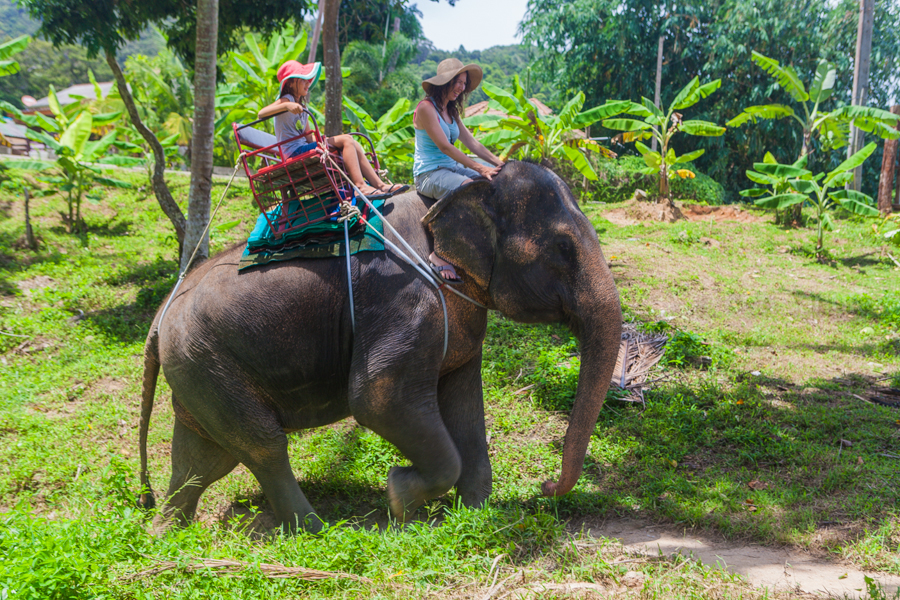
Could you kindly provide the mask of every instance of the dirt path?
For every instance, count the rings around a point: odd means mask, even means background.
[[[678,552],[692,556],[709,566],[720,566],[743,576],[753,585],[783,592],[794,592],[842,598],[867,598],[864,576],[868,575],[880,584],[888,598],[894,597],[900,587],[900,576],[863,572],[844,562],[823,560],[793,548],[776,548],[750,544],[737,544],[700,535],[687,534],[667,527],[654,525],[632,519],[609,520],[598,526],[586,527],[586,531],[593,536],[619,540],[627,550],[654,555]]]

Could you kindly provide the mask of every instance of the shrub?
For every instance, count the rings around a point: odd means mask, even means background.
[[[620,202],[631,198],[637,188],[646,191],[651,198],[657,196],[655,176],[639,172],[646,167],[643,158],[636,156],[624,156],[617,159],[607,160],[599,160],[597,169],[598,181],[589,182],[586,199],[599,202]],[[703,173],[695,172],[695,177],[691,179],[676,178],[670,181],[671,194],[675,199],[686,200],[718,206],[726,201],[724,187]]]

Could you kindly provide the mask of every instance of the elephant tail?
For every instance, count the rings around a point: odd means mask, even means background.
[[[138,499],[138,506],[147,510],[155,508],[155,496],[150,484],[148,468],[147,446],[149,425],[152,412],[158,376],[160,370],[158,329],[152,328],[144,349],[144,369],[142,387],[141,412],[139,430],[140,459],[141,463],[140,477],[141,489]]]

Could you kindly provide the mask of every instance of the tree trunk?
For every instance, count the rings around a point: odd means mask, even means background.
[[[324,8],[323,7],[325,0],[319,0],[317,15],[310,43],[310,48],[307,62],[312,63],[316,62],[317,47],[319,42],[323,21]]]
[[[38,250],[38,244],[33,232],[32,226],[30,220],[30,197],[28,187],[24,188],[25,212],[25,235],[27,247],[33,251]]]
[[[855,59],[853,86],[851,104],[861,106],[865,105],[867,98],[867,92],[869,85],[869,73],[874,15],[874,0],[860,0],[860,11]],[[864,139],[864,133],[856,127],[851,127],[847,158],[851,156],[862,148]],[[862,165],[854,169],[854,180],[846,185],[848,189],[860,190],[862,174]]]
[[[187,270],[191,256],[198,246],[195,263],[209,256],[209,237],[206,228],[209,220],[211,199],[214,138],[216,76],[216,58],[218,27],[218,0],[197,0],[197,28],[194,91],[195,103],[191,157],[191,178],[185,243],[181,258],[181,271]]]
[[[881,213],[885,215],[892,213],[891,197],[894,185],[894,176],[897,156],[898,140],[893,140],[885,139],[882,165],[878,191],[878,208]],[[895,105],[890,108],[892,113],[900,115],[900,105]],[[900,122],[896,127],[900,130]]]
[[[657,65],[654,104],[661,109],[661,72],[663,60],[664,38],[665,40],[665,35],[660,35],[658,39],[658,46]],[[651,151],[657,151],[657,141],[654,136],[651,141]]]
[[[325,136],[334,136],[342,134],[342,80],[340,51],[338,41],[338,19],[341,0],[320,0],[325,2],[325,6],[322,35],[323,40],[324,62],[326,73]]]
[[[150,147],[154,157],[154,162],[150,176],[151,186],[160,206],[174,227],[179,246],[179,256],[181,255],[184,241],[186,222],[184,215],[172,196],[164,177],[166,162],[164,151],[156,136],[144,125],[140,117],[135,103],[123,74],[113,54],[106,52],[106,60],[114,75],[120,95],[133,125]]]

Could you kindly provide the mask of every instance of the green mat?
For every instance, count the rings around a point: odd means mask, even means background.
[[[299,258],[328,258],[344,256],[345,252],[343,234],[343,225],[334,232],[339,238],[327,243],[313,244],[275,249],[260,249],[256,248],[251,253],[249,241],[240,259],[238,269],[240,270],[277,261],[283,261]],[[383,234],[384,228],[381,219],[370,210],[368,217],[368,226],[363,233],[350,237],[350,255],[367,251],[384,251],[384,245],[376,235],[371,232],[372,228]],[[386,200],[382,199],[371,202],[378,211],[382,211]],[[305,236],[308,232],[305,228],[297,231]],[[260,220],[267,222],[261,215]]]

